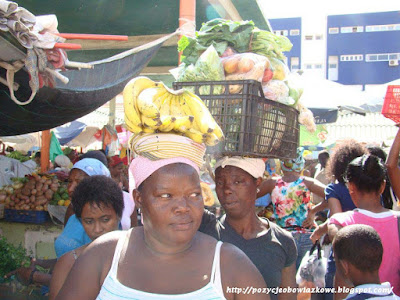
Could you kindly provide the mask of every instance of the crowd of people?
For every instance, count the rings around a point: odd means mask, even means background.
[[[50,287],[49,299],[296,299],[296,278],[314,244],[326,244],[331,246],[327,265],[324,270],[324,286],[337,289],[311,295],[313,299],[373,299],[378,298],[397,299],[400,294],[400,225],[399,202],[396,196],[400,196],[400,170],[398,163],[400,148],[400,129],[386,158],[382,149],[366,146],[354,140],[342,141],[331,151],[322,151],[318,157],[320,165],[314,175],[304,172],[303,148],[299,148],[295,159],[281,160],[280,165],[281,175],[265,178],[266,163],[263,159],[238,157],[219,157],[212,169],[215,182],[215,193],[224,213],[219,216],[206,209],[203,200],[200,176],[203,166],[198,163],[203,158],[181,155],[159,159],[138,153],[129,165],[129,177],[127,162],[117,156],[107,157],[102,151],[91,151],[70,161],[66,154],[56,159],[55,172],[68,172],[68,192],[72,200],[65,217],[64,229],[55,242],[56,260],[33,260],[30,267],[12,271],[24,283],[37,283]],[[255,204],[257,199],[267,194],[272,198],[273,220],[256,215]],[[38,272],[36,264],[50,268],[50,274]],[[376,288],[365,293],[366,286]],[[283,288],[274,292],[266,288]],[[251,291],[242,293],[247,286]],[[358,293],[350,288],[359,288]]]

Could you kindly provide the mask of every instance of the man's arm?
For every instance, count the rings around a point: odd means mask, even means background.
[[[285,288],[290,287],[293,291],[295,290],[297,286],[296,281],[296,266],[295,261],[293,264],[289,266],[282,269],[281,282],[281,286],[279,287]],[[281,300],[295,300],[297,297],[297,293],[293,292],[289,293],[281,293],[278,295],[278,299]]]
[[[392,187],[394,192],[397,197],[400,197],[400,170],[398,166],[398,162],[400,149],[400,128],[399,128],[389,152],[386,162],[388,173]]]

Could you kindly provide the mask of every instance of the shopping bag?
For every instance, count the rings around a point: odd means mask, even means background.
[[[327,266],[327,259],[323,253],[319,241],[317,241],[305,255],[302,260],[296,275],[296,281],[299,287],[317,287],[321,288],[325,287],[325,277]]]

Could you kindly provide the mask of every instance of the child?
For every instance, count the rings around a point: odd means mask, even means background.
[[[346,299],[356,300],[367,299],[400,299],[392,292],[392,288],[389,282],[381,283],[379,277],[379,268],[382,260],[383,248],[381,240],[377,232],[370,225],[355,224],[346,226],[339,230],[334,239],[333,244],[333,249],[336,261],[337,271],[345,280],[348,285],[356,287],[349,289],[349,294]]]

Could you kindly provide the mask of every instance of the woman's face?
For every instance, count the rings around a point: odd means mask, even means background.
[[[187,243],[191,241],[200,226],[204,208],[199,177],[195,169],[188,165],[184,164],[173,164],[160,168],[144,181],[140,192],[134,193],[136,202],[141,209],[143,214],[144,230],[154,238],[166,245],[174,246]]]
[[[124,164],[122,163],[120,163],[114,166],[109,168],[111,176],[114,177],[118,177],[122,174],[124,169]]]
[[[72,169],[70,172],[68,179],[68,188],[67,186],[69,196],[71,197],[72,194],[76,187],[76,186],[85,178],[90,176],[83,171],[79,169]]]
[[[85,231],[91,240],[94,240],[98,237],[104,234],[118,229],[119,223],[120,220],[115,211],[111,206],[106,206],[101,204],[98,206],[94,203],[86,203],[82,209],[81,218],[81,222],[83,226]]]
[[[231,166],[224,167],[226,168],[218,167],[215,174],[216,191],[219,201],[229,217],[239,217],[247,215],[249,213],[254,212],[254,208],[257,191],[257,180],[245,171],[237,167]]]

